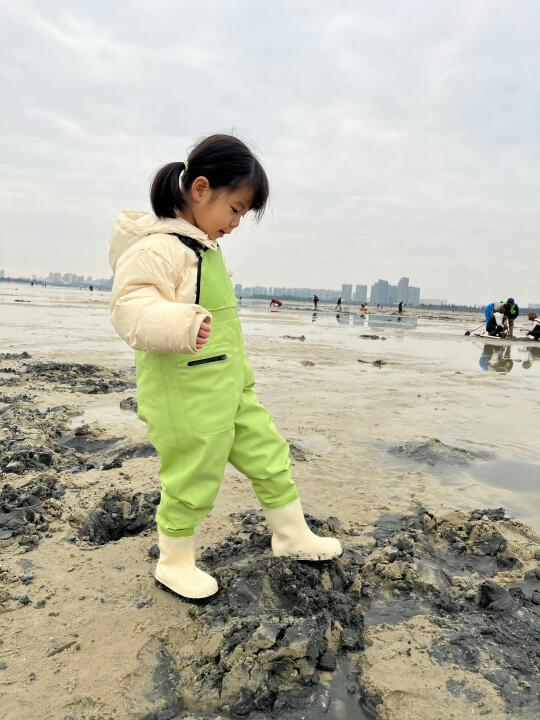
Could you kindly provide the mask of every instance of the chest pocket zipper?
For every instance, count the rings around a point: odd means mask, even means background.
[[[216,356],[189,361],[187,362],[187,366],[193,366],[210,363],[215,362],[223,361],[227,358],[227,354],[222,354]]]

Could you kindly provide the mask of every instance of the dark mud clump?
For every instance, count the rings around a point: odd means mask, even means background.
[[[269,532],[258,511],[232,514],[238,530],[220,546],[203,552],[201,565],[217,578],[221,591],[205,605],[189,609],[192,621],[181,630],[171,630],[163,638],[163,651],[172,662],[168,676],[173,678],[173,696],[167,691],[169,717],[214,719],[240,717],[253,719],[352,718],[374,717],[385,696],[361,677],[364,627],[383,623],[399,624],[419,613],[429,617],[436,637],[428,648],[432,662],[449,666],[448,692],[470,702],[475,713],[480,695],[451,677],[451,665],[481,674],[505,700],[509,711],[519,710],[535,718],[540,688],[540,567],[523,570],[532,557],[540,558],[539,547],[531,531],[507,518],[501,508],[435,515],[424,509],[404,516],[382,516],[374,528],[374,545],[352,545],[353,532],[342,528],[337,518],[321,521],[308,516],[308,522],[315,532],[339,535],[346,546],[342,557],[326,563],[305,563],[271,556]],[[404,657],[403,672],[415,672]]]
[[[386,340],[385,336],[381,336],[374,334],[361,334],[359,337],[363,339],[380,340]]]
[[[42,409],[29,405],[17,404],[8,404],[3,410],[1,415],[3,431],[3,436],[0,440],[0,474],[11,473],[21,475],[31,471],[42,471],[54,468],[59,468],[62,464],[61,452],[57,445],[57,438],[69,426],[71,413],[68,408],[60,407]]]
[[[403,457],[412,460],[430,465],[435,465],[439,463],[458,465],[466,465],[477,460],[486,460],[493,459],[493,454],[484,451],[472,450],[446,445],[439,440],[434,438],[424,442],[411,441],[403,444],[394,446],[388,450],[391,454]]]
[[[64,494],[66,488],[51,475],[43,475],[20,487],[16,488],[9,484],[5,484],[0,492],[0,540],[4,540],[14,537],[19,537],[19,544],[27,550],[37,547],[42,536],[48,532],[51,519],[58,516],[61,511],[60,500]]]
[[[122,370],[117,370],[106,368],[91,364],[85,364],[54,362],[37,362],[30,364],[26,364],[25,375],[33,380],[37,380],[67,388],[72,392],[87,394],[104,394],[122,391],[135,386],[133,373]]]
[[[366,624],[397,623],[420,612],[430,614],[441,629],[440,637],[432,643],[431,658],[439,663],[456,665],[462,669],[477,672],[494,685],[505,700],[509,712],[522,711],[536,716],[540,710],[540,568],[523,572],[522,566],[533,554],[530,548],[536,544],[525,527],[506,518],[503,508],[462,513],[452,512],[437,517],[423,509],[413,516],[382,518],[375,532],[376,546],[366,557],[362,572],[362,590],[370,599],[366,615]],[[500,572],[505,578],[505,585],[494,579]],[[514,548],[507,538],[513,536],[519,541]],[[528,548],[526,554],[518,552],[521,544]]]
[[[122,410],[131,410],[137,413],[138,409],[138,405],[137,401],[135,397],[131,396],[123,399],[120,401],[119,405]]]
[[[289,335],[285,335],[281,337],[284,339],[286,339],[297,340],[302,342],[306,340],[306,338],[304,335],[296,336]]]
[[[238,532],[218,548],[207,550],[202,557],[204,565],[218,580],[221,590],[207,605],[190,610],[197,622],[193,624],[192,650],[197,659],[175,647],[175,637],[169,637],[166,650],[175,662],[180,679],[177,688],[179,706],[191,711],[206,709],[205,718],[219,717],[211,713],[225,712],[228,716],[258,718],[306,718],[337,717],[331,708],[338,700],[351,708],[348,718],[363,718],[357,682],[359,653],[363,646],[363,614],[356,598],[350,592],[358,569],[357,560],[348,556],[342,560],[319,563],[297,562],[289,559],[273,557],[269,551],[270,537],[259,513],[249,512],[235,516],[241,518]]]
[[[158,491],[147,493],[137,493],[130,495],[125,492],[114,490],[107,493],[102,499],[97,507],[92,510],[83,522],[78,532],[80,538],[94,545],[101,545],[127,537],[137,535],[155,525],[155,514],[160,495]]]

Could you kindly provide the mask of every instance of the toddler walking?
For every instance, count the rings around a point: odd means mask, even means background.
[[[272,533],[273,555],[309,560],[330,560],[343,552],[338,539],[315,536],[306,524],[295,483],[292,478],[288,444],[277,431],[271,417],[256,397],[254,375],[245,351],[236,306],[236,296],[217,241],[234,230],[249,211],[261,218],[270,192],[267,177],[259,161],[242,141],[230,135],[211,135],[195,146],[186,161],[167,164],[157,172],[150,191],[153,213],[122,212],[113,228],[109,260],[115,276],[111,302],[113,327],[136,352],[136,374],[139,417],[146,423],[149,439],[159,455],[161,492],[157,515],[160,556],[154,575],[159,586],[184,598],[197,599],[213,596],[218,590],[216,579],[195,566],[195,530],[212,508],[228,461],[250,479]]]

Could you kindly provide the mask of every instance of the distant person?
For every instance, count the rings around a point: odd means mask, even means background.
[[[278,299],[274,298],[273,297],[270,303],[270,308],[279,307],[283,306],[282,305],[282,302]]]
[[[504,312],[508,329],[508,333],[509,337],[513,337],[514,323],[520,313],[519,307],[513,298],[509,298],[502,301],[505,308],[505,312]]]
[[[93,291],[93,285],[90,285],[89,288],[90,291]]]
[[[535,311],[528,314],[528,318],[531,323],[531,326],[528,330],[527,334],[526,339],[532,339],[540,341],[540,319]]]
[[[213,507],[228,460],[250,480],[272,534],[271,547],[275,556],[314,561],[332,560],[343,552],[337,538],[316,536],[307,525],[291,470],[289,445],[277,430],[266,408],[256,399],[254,374],[243,342],[234,289],[219,244],[240,225],[243,216],[251,212],[260,219],[268,202],[269,182],[261,163],[241,140],[231,135],[217,134],[206,137],[193,147],[186,161],[174,161],[157,170],[150,192],[153,213],[122,212],[113,228],[109,257],[114,276],[111,301],[112,323],[122,339],[136,351],[137,408],[158,455],[161,496],[156,519],[160,554],[154,576],[159,587],[185,599],[204,599],[218,592],[217,579],[196,566],[196,534],[203,543],[209,541],[199,527]],[[313,494],[310,508],[322,502]]]
[[[335,306],[334,310],[341,311],[342,309],[342,299],[343,298],[339,297],[336,302],[336,306]]]
[[[314,310],[315,310],[316,312],[319,301],[319,298],[315,293],[313,297]]]
[[[495,312],[495,311],[491,313],[490,318],[486,324],[485,328],[485,332],[489,335],[493,337],[507,337],[507,327],[505,323],[505,317],[503,312]]]
[[[398,314],[400,314],[400,316],[403,312],[403,305],[404,305],[403,301],[400,301],[398,305]]]

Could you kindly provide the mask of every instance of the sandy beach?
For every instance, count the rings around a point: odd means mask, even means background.
[[[481,324],[482,314],[408,310],[401,319],[391,309],[362,316],[357,306],[338,316],[324,305],[315,317],[308,305],[288,304],[272,313],[266,303],[242,300],[240,313],[260,396],[289,443],[305,512],[320,532],[339,537],[346,550],[341,559],[317,565],[272,558],[268,534],[248,480],[228,466],[216,505],[197,535],[204,563],[217,577],[223,590],[206,606],[183,603],[155,588],[152,575],[157,549],[153,514],[158,494],[157,461],[136,413],[133,355],[109,326],[107,293],[0,284],[0,300],[4,318],[0,351],[0,442],[2,447],[0,505],[0,701],[4,720],[169,720],[173,718],[379,718],[383,720],[540,717],[540,464],[538,460],[540,352],[521,343],[497,345],[463,333]]]

